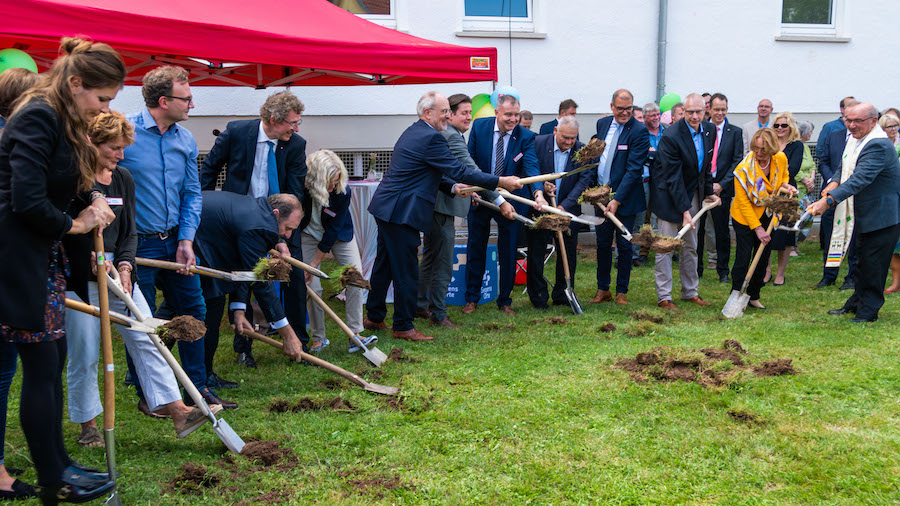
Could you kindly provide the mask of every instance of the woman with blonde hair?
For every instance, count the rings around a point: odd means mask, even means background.
[[[730,213],[736,239],[735,259],[731,273],[733,290],[740,291],[756,249],[761,247],[765,249],[748,285],[747,293],[750,297],[749,308],[766,309],[759,299],[765,271],[770,255],[771,238],[767,231],[770,220],[774,219],[763,204],[764,200],[783,188],[795,196],[797,192],[795,187],[789,184],[789,168],[788,159],[782,151],[777,136],[772,129],[764,127],[756,132],[751,139],[749,152],[734,170],[734,182],[735,194]]]
[[[789,184],[793,187],[797,187],[796,176],[800,171],[803,161],[803,144],[801,140],[798,125],[792,113],[788,112],[781,112],[776,115],[772,121],[772,128],[776,134],[781,152],[786,156],[788,162]],[[780,286],[785,284],[784,273],[790,256],[790,252],[796,244],[796,233],[780,230],[776,230],[772,238],[771,250],[778,252],[778,261],[777,272],[772,280],[774,286]],[[771,276],[771,267],[766,272],[766,282]]]
[[[350,211],[351,191],[347,184],[348,176],[346,167],[336,154],[329,150],[320,150],[309,155],[307,162],[308,170],[305,182],[306,191],[302,198],[303,216],[300,226],[303,258],[312,266],[318,267],[329,251],[340,265],[350,265],[362,272],[362,266],[358,248],[353,235],[353,225]],[[363,288],[348,286],[346,290],[346,324],[357,336],[363,329]],[[324,310],[313,301],[308,301],[307,305],[311,331],[314,342],[310,349],[317,354],[330,344],[325,334]],[[322,288],[319,278],[306,274],[306,280],[310,288],[321,296]],[[377,341],[377,337],[373,335],[359,338],[366,346]],[[348,351],[352,353],[361,349],[351,340]]]
[[[888,137],[888,138],[893,144],[895,148],[900,148],[900,135],[898,135],[898,130],[900,130],[900,117],[897,116],[891,113],[887,113],[882,115],[878,122],[879,126],[884,130]]]

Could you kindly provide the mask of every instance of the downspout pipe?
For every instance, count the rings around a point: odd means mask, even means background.
[[[657,84],[656,89],[657,101],[665,95],[666,81],[666,62],[667,30],[667,20],[668,0],[659,0],[658,29],[657,66]]]

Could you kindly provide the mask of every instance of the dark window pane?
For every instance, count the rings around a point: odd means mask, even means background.
[[[783,0],[782,23],[809,24],[832,24],[832,4],[833,0]]]
[[[470,16],[524,17],[528,17],[528,9],[527,0],[465,0],[465,15]]]
[[[355,14],[366,14],[389,15],[391,14],[390,8],[391,0],[327,0],[339,7]]]

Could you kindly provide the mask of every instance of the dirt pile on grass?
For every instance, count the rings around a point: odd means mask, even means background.
[[[404,353],[404,350],[401,348],[392,348],[388,355],[388,360],[398,361],[417,362],[418,360]]]
[[[657,324],[663,323],[663,317],[659,315],[638,311],[631,314],[632,318],[639,321],[648,321]]]
[[[260,463],[268,468],[280,462],[297,463],[298,459],[292,450],[288,448],[281,448],[280,443],[276,441],[263,440],[265,441],[253,441],[246,443],[240,454],[249,460]]]
[[[167,323],[157,329],[157,333],[166,344],[170,346],[179,341],[192,342],[202,338],[206,332],[206,328],[205,324],[192,316],[186,315],[181,315],[175,317]]]
[[[351,492],[373,496],[378,499],[383,499],[386,491],[395,490],[405,490],[414,491],[415,487],[411,485],[405,485],[402,483],[399,475],[389,476],[376,476],[360,478],[358,474],[347,471],[343,471],[337,475],[342,478],[347,478],[346,483],[350,486]]]
[[[350,286],[360,287],[367,290],[371,290],[371,285],[355,267],[351,265],[343,267],[340,277],[340,284],[345,287]]]
[[[534,228],[538,229],[549,230],[555,232],[564,232],[568,230],[571,222],[571,218],[554,214],[543,214],[535,220]]]
[[[261,258],[253,269],[254,273],[258,279],[266,281],[289,281],[292,267],[282,260],[273,258]]]
[[[319,401],[305,397],[293,404],[283,399],[277,399],[271,402],[268,410],[272,413],[278,413],[308,411],[328,410],[341,411],[355,411],[356,409],[350,402],[339,397],[334,398],[326,401]]]
[[[765,425],[767,422],[761,419],[756,415],[747,411],[743,410],[729,410],[727,413],[733,420],[744,423],[750,425]]]
[[[599,331],[603,333],[607,333],[612,332],[616,330],[616,325],[611,322],[607,322],[599,328]]]
[[[277,504],[295,504],[292,493],[286,490],[276,490],[274,491],[266,492],[254,498],[245,499],[239,502],[235,503],[235,506],[245,506],[254,503]]]
[[[795,373],[790,359],[780,359],[764,362],[754,367],[746,356],[746,351],[736,340],[726,340],[721,348],[705,348],[694,350],[665,346],[657,347],[647,352],[638,353],[634,358],[624,358],[617,361],[615,367],[627,371],[635,381],[643,382],[651,379],[659,381],[680,381],[695,382],[707,387],[727,385],[745,378],[751,371],[756,376],[773,376]]]
[[[185,462],[170,483],[170,488],[186,493],[202,493],[204,489],[215,487],[220,482],[221,478],[214,474],[210,473],[209,469],[205,466],[191,462]]]

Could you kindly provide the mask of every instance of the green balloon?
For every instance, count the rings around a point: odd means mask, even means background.
[[[36,73],[38,72],[37,66],[34,60],[25,52],[21,50],[13,48],[9,48],[0,50],[0,73],[11,68],[23,68]]]
[[[490,95],[485,93],[475,95],[472,99],[472,106],[473,114],[481,109],[485,104],[490,105]]]
[[[659,103],[660,111],[663,112],[669,111],[674,105],[681,101],[681,97],[675,93],[668,93],[661,98]]]

